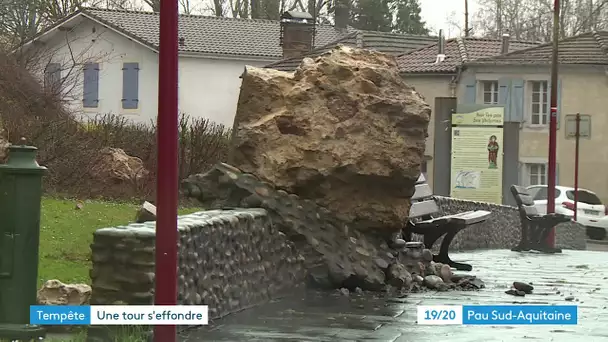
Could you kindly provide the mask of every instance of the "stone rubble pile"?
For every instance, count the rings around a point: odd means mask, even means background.
[[[387,54],[345,47],[337,48],[314,59],[306,58],[294,73],[247,67],[244,74],[233,129],[229,162],[217,164],[208,172],[191,176],[182,182],[183,193],[199,200],[205,209],[264,208],[273,226],[287,236],[303,259],[304,272],[312,286],[323,288],[382,291],[389,287],[408,291],[426,288],[442,291],[452,288],[478,288],[484,285],[473,277],[455,277],[449,266],[433,262],[433,254],[419,242],[387,244],[406,224],[410,210],[411,200],[423,161],[431,109],[420,94],[406,84],[399,72],[395,58]],[[231,253],[228,249],[215,253]]]
[[[301,255],[309,283],[313,286],[323,288],[341,288],[377,291],[385,290],[387,286],[408,290],[427,288],[443,291],[452,288],[481,288],[484,284],[472,276],[454,277],[449,266],[432,262],[433,254],[419,242],[409,242],[400,250],[392,249],[379,237],[352,229],[344,222],[336,217],[328,210],[317,205],[309,200],[302,200],[296,195],[280,190],[276,190],[272,184],[261,181],[251,174],[244,173],[229,164],[220,163],[206,173],[191,176],[182,182],[182,190],[187,196],[197,198],[204,207],[217,209],[244,208],[262,208],[266,210],[273,225],[294,243],[296,251]]]

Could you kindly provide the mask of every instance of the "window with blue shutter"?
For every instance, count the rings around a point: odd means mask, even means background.
[[[45,67],[44,88],[50,91],[55,91],[59,89],[61,82],[61,65],[58,63],[50,63]]]
[[[139,63],[123,63],[123,85],[122,108],[125,109],[137,109],[139,100],[138,97],[139,89]]]
[[[504,107],[504,122],[511,122],[511,116],[510,107],[511,99],[510,101],[511,93],[511,79],[499,79],[498,84],[498,104],[505,106]]]
[[[464,95],[463,102],[461,103],[471,104],[475,104],[477,99],[477,95],[476,86],[477,81],[474,76],[475,75],[470,75],[468,76],[463,78],[462,82],[465,86],[464,91]]]
[[[523,122],[524,120],[524,84],[524,79],[512,79],[511,82],[511,91],[510,116],[510,122]]]
[[[97,108],[99,101],[99,63],[86,63],[83,72],[84,76],[83,87],[83,107],[88,108]]]

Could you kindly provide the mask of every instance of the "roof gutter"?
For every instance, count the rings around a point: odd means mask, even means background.
[[[233,54],[219,54],[196,52],[179,52],[179,57],[194,58],[199,58],[219,60],[230,60],[247,61],[251,61],[267,63],[271,63],[276,62],[281,60],[280,57],[260,56],[241,55]]]
[[[400,75],[405,76],[455,76],[456,73],[457,75],[457,71],[453,72],[444,72],[446,71],[440,72],[410,72],[400,71]]]

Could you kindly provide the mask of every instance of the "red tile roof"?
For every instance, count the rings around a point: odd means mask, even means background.
[[[479,59],[499,55],[501,54],[502,41],[497,39],[478,38],[470,37],[465,38],[460,37],[447,40],[445,46],[444,53],[446,57],[442,62],[436,63],[438,51],[438,44],[433,44],[404,54],[397,57],[397,61],[401,71],[405,73],[455,73],[457,68],[465,63]],[[516,41],[510,40],[509,47],[510,51],[524,49],[537,46],[541,43]]]
[[[560,64],[608,65],[608,31],[594,31],[567,38],[558,42],[558,60]],[[552,60],[553,47],[553,43],[547,43],[530,48],[488,58],[479,59],[469,64],[484,65],[543,65],[550,64]]]
[[[304,55],[281,60],[265,66],[265,67],[284,71],[294,71],[300,64],[304,58],[315,58],[333,49],[339,45],[368,49],[390,54],[394,55],[398,55],[427,46],[437,40],[436,37],[417,35],[392,33],[360,30],[353,32],[332,42],[323,46],[319,47]]]

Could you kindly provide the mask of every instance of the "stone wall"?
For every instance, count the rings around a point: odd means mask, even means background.
[[[484,210],[492,212],[488,220],[484,222],[466,229],[457,234],[451,245],[451,250],[499,249],[512,248],[519,242],[521,231],[521,221],[516,207],[456,199],[447,197],[434,196],[443,215],[455,214],[473,210]],[[556,246],[565,249],[586,249],[586,232],[584,226],[573,222],[558,225],[556,231]]]
[[[292,290],[303,283],[305,278],[302,261],[289,240],[272,225],[264,209],[236,209],[205,211],[179,217],[178,222],[179,237],[178,300],[180,304],[209,304],[209,318],[216,318],[268,300]],[[109,305],[117,303],[134,304],[152,304],[154,295],[155,233],[155,221],[97,230],[94,234],[94,240],[91,246],[93,263],[91,274],[92,290],[91,305]]]

